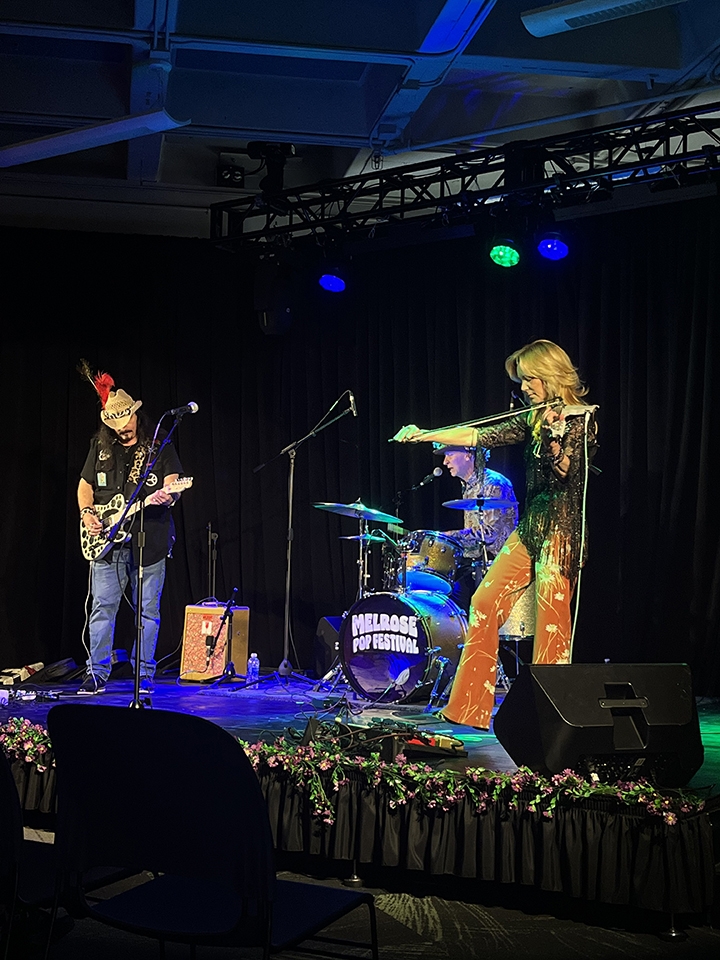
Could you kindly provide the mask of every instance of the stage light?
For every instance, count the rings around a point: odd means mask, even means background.
[[[542,234],[537,244],[537,250],[544,258],[555,261],[563,259],[568,255],[569,249],[568,245],[558,232],[548,232]]]
[[[343,292],[346,288],[346,283],[338,269],[332,269],[328,268],[322,274],[319,279],[319,285],[326,291],[334,293]]]
[[[520,253],[515,243],[512,239],[504,238],[494,240],[490,250],[489,255],[493,262],[502,267],[512,267],[517,265],[520,260]]]

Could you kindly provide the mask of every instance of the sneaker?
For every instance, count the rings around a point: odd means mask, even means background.
[[[78,695],[83,696],[95,695],[104,691],[107,684],[107,678],[103,678],[99,676],[95,676],[87,673],[77,692]]]
[[[148,695],[152,695],[155,690],[155,686],[153,678],[142,677],[140,680],[140,694]]]

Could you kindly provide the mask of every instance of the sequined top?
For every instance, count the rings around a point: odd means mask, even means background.
[[[518,508],[464,511],[465,529],[452,534],[462,544],[464,557],[479,558],[483,555],[483,541],[489,556],[494,558],[517,524],[518,518]],[[485,454],[483,449],[478,448],[476,453],[475,470],[467,480],[462,479],[462,499],[487,498],[497,498],[516,501],[516,497],[510,480],[498,472],[485,467]]]
[[[583,553],[581,558],[583,534],[582,523],[586,449],[585,416],[570,416],[565,420],[566,432],[560,439],[561,448],[570,461],[566,477],[559,477],[553,468],[550,456],[542,443],[534,437],[527,414],[523,413],[501,424],[478,429],[477,443],[489,448],[525,442],[524,456],[526,471],[526,505],[517,529],[520,539],[534,561],[558,564],[563,575],[573,582],[587,557],[587,526]],[[590,464],[597,449],[597,429],[593,414],[589,414],[587,435],[587,456]]]

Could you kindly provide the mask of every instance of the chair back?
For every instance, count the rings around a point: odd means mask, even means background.
[[[111,864],[188,877],[204,878],[230,884],[239,896],[253,902],[252,913],[272,899],[275,875],[272,840],[266,805],[255,773],[240,744],[225,730],[202,718],[176,712],[85,704],[62,704],[52,708],[47,719],[56,761],[58,806],[56,840],[64,870],[81,874],[94,866]]]

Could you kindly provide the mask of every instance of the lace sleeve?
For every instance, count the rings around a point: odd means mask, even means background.
[[[566,419],[567,427],[566,432],[561,441],[563,453],[568,457],[569,463],[567,478],[574,476],[584,466],[585,448],[585,430],[586,420],[585,416],[573,416]],[[589,463],[591,463],[597,449],[597,425],[592,414],[587,424],[587,446]]]
[[[491,448],[520,443],[525,440],[526,430],[526,415],[522,414],[499,424],[486,426],[477,429],[477,445],[487,448]]]

